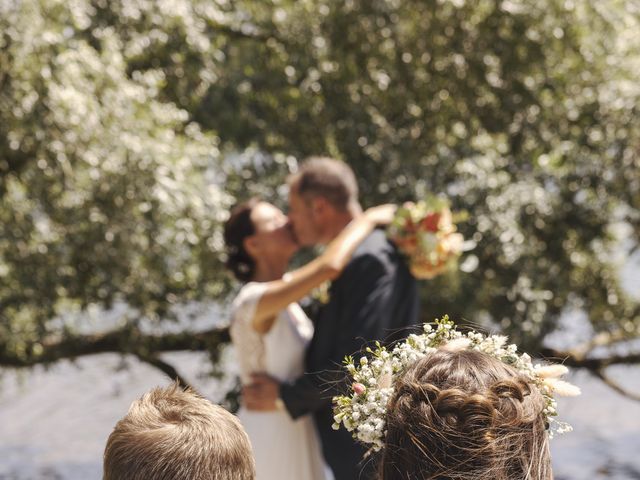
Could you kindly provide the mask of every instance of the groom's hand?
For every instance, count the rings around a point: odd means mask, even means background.
[[[279,382],[272,377],[266,374],[251,374],[252,381],[242,389],[242,397],[244,406],[249,410],[262,411],[272,411],[278,409],[277,402],[279,395]]]

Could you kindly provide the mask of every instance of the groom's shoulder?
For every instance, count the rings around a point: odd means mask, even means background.
[[[404,269],[406,270],[396,247],[389,240],[383,229],[376,229],[366,237],[354,253],[350,261],[341,275],[336,281],[339,283],[352,281],[355,278],[377,278],[381,276],[403,276]]]
[[[351,260],[342,273],[332,284],[332,288],[339,290],[345,288],[349,289],[363,281],[368,284],[382,277],[388,278],[391,283],[402,282],[409,288],[413,278],[409,272],[396,247],[387,237],[385,231],[381,229],[376,229],[364,240],[354,253]]]
[[[373,257],[378,258],[381,260],[388,259],[395,254],[395,248],[386,235],[384,230],[380,229],[375,229],[372,233],[368,235],[354,253],[353,258],[354,260],[360,257]]]

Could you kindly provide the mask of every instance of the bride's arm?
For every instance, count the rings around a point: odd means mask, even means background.
[[[370,208],[344,228],[337,237],[332,240],[322,254],[310,262],[286,275],[283,279],[267,282],[265,290],[257,304],[252,324],[253,328],[260,333],[266,333],[271,327],[278,312],[285,308],[291,303],[300,299],[325,281],[335,279],[346,266],[357,247],[373,230],[376,226],[390,223],[395,212],[396,206],[388,204]]]

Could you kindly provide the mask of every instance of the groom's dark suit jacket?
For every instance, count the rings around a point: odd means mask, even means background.
[[[373,465],[361,462],[366,449],[353,440],[350,433],[341,427],[338,431],[332,429],[333,418],[331,398],[338,393],[344,394],[348,388],[342,362],[345,356],[362,352],[364,346],[379,340],[386,343],[406,336],[409,332],[408,327],[419,323],[419,303],[417,282],[411,275],[395,247],[388,241],[383,230],[375,230],[362,243],[343,272],[333,283],[329,291],[330,299],[314,320],[315,332],[306,357],[306,373],[293,382],[281,385],[281,396],[291,416],[295,418],[308,413],[313,414],[321,439],[325,458],[333,470],[336,480],[351,480],[370,477]]]

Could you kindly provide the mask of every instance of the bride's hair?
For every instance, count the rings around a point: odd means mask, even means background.
[[[472,350],[450,351],[440,349],[420,360],[396,380],[394,393],[388,406],[386,419],[387,431],[380,472],[381,480],[552,480],[552,476],[546,420],[543,411],[545,403],[539,390],[514,369],[495,358],[481,352]]]
[[[225,222],[224,229],[224,239],[227,251],[227,257],[226,266],[234,275],[239,280],[245,282],[249,281],[253,277],[255,270],[255,261],[247,251],[244,246],[244,240],[255,233],[255,227],[251,219],[251,213],[253,209],[261,200],[257,196],[247,201],[237,204],[231,211],[229,219]]]

